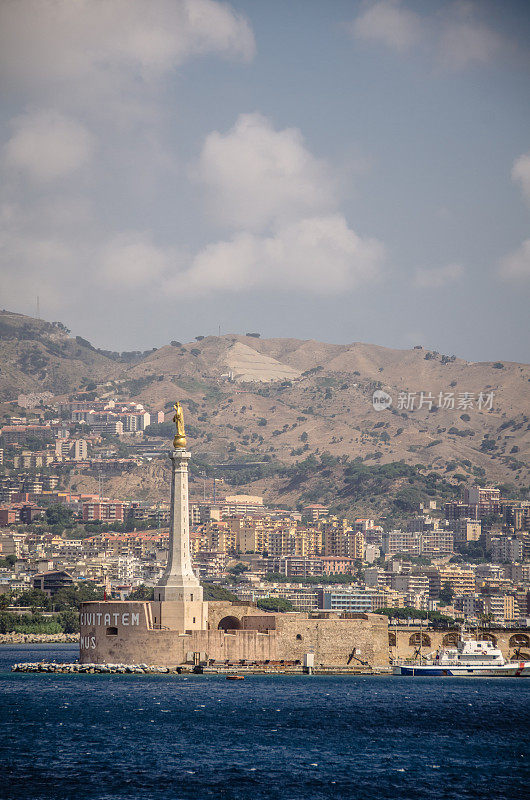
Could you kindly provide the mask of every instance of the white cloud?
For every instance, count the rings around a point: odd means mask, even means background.
[[[259,288],[273,288],[279,291],[332,294],[353,288],[378,276],[384,257],[384,246],[376,239],[362,238],[351,229],[342,215],[333,211],[338,199],[337,183],[330,167],[323,161],[316,159],[307,148],[299,129],[275,130],[270,120],[258,113],[240,115],[232,129],[225,133],[213,132],[206,138],[194,175],[205,185],[216,217],[230,227],[242,230],[229,239],[212,243],[201,250],[195,257],[190,268],[168,282],[168,290],[201,293],[212,291],[240,291]]]
[[[511,176],[513,181],[519,183],[524,197],[530,201],[530,153],[526,153],[517,158],[512,167]]]
[[[63,307],[67,287],[74,279],[71,267],[76,259],[76,252],[66,241],[52,233],[40,232],[28,230],[21,218],[24,213],[19,214],[20,209],[4,204],[0,209],[0,294],[3,299],[3,304],[14,309],[25,308],[29,302],[32,307],[37,294],[48,309],[53,310]]]
[[[530,239],[526,239],[517,250],[506,256],[500,263],[500,276],[508,280],[520,281],[530,278]]]
[[[458,70],[463,69],[473,64],[485,64],[493,60],[504,44],[503,40],[497,33],[486,26],[475,21],[457,20],[447,24],[439,40],[439,57],[444,67],[451,70]]]
[[[268,119],[257,113],[240,115],[232,129],[225,134],[215,131],[208,135],[201,152],[195,176],[206,186],[216,217],[231,226],[258,229],[279,218],[293,218],[318,209],[324,209],[334,204],[333,182],[329,168],[308,152],[299,129],[289,128],[277,131]]]
[[[420,16],[404,7],[398,0],[381,0],[366,7],[364,11],[353,21],[352,31],[355,38],[363,40],[379,42],[401,53],[406,52],[421,39],[423,26]]]
[[[437,289],[458,281],[464,275],[464,270],[462,266],[458,264],[449,264],[444,266],[435,268],[427,269],[420,268],[416,270],[414,281],[415,285],[420,288],[428,288]]]
[[[87,129],[77,121],[52,110],[40,110],[26,113],[12,120],[13,134],[4,147],[4,161],[7,166],[19,170],[31,179],[41,182],[62,178],[79,169],[90,159],[93,149],[93,138]]]
[[[478,18],[480,7],[475,3],[461,0],[441,6],[438,12],[419,14],[411,10],[400,0],[374,0],[366,3],[364,8],[349,27],[355,39],[379,43],[401,54],[409,52],[414,48],[421,48],[432,56],[443,68],[451,71],[460,70],[475,64],[486,64],[510,47],[510,43]]]
[[[138,289],[149,285],[153,286],[158,285],[164,273],[174,265],[174,255],[170,248],[166,249],[152,244],[147,234],[132,232],[120,234],[104,246],[99,256],[99,276],[106,284],[120,287],[124,290]]]
[[[246,19],[226,4],[208,0],[107,0],[101,2],[90,0],[5,0],[0,5],[0,72],[3,76],[4,86],[56,92],[58,86],[78,92],[84,87],[85,93],[135,83],[171,70],[191,56],[209,53],[248,60],[253,56],[255,49],[253,33]]]
[[[382,244],[374,239],[362,238],[349,228],[343,216],[336,214],[330,216],[308,217],[279,227],[269,236],[260,236],[246,232],[237,234],[230,240],[211,244],[198,253],[188,271],[174,277],[167,288],[174,292],[204,293],[218,290],[241,291],[260,287],[314,294],[331,294],[350,289],[379,276],[385,252]]]

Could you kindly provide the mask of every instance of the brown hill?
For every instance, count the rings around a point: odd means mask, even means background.
[[[16,400],[19,393],[49,391],[56,395],[73,391],[90,382],[100,382],[117,373],[117,365],[79,337],[75,339],[68,336],[67,329],[59,323],[51,323],[3,310],[0,314],[0,400]]]
[[[399,350],[361,343],[342,345],[292,339],[262,339],[242,334],[203,338],[196,342],[163,346],[131,364],[102,355],[87,342],[72,339],[54,325],[5,312],[0,315],[2,370],[0,377],[1,396],[12,399],[20,391],[47,389],[57,394],[76,390],[87,378],[98,383],[98,395],[138,399],[153,410],[169,410],[176,399],[183,400],[193,453],[218,463],[269,460],[290,465],[312,454],[362,459],[368,464],[382,464],[394,461],[419,464],[450,477],[456,475],[501,483],[527,484],[530,435],[527,415],[530,373],[528,366],[516,363],[471,362],[418,349]],[[390,408],[375,411],[371,396],[380,388],[393,398]],[[414,395],[414,408],[402,407],[400,396]],[[455,407],[439,407],[440,396],[446,403],[452,399]],[[492,401],[479,409],[479,394]],[[422,391],[429,401],[418,408]],[[269,480],[264,489],[273,491],[274,481]]]

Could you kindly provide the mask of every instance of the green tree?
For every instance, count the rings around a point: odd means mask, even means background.
[[[132,591],[128,597],[129,600],[134,600],[149,601],[154,599],[154,589],[150,587],[145,586],[144,584],[140,584],[134,591]]]
[[[204,601],[208,602],[211,601],[226,601],[233,602],[238,600],[237,596],[224,587],[206,582],[202,584],[204,593]]]
[[[73,523],[74,512],[61,504],[57,503],[49,506],[46,510],[46,520],[48,525],[53,526],[71,527]]]
[[[444,603],[444,605],[451,605],[454,595],[454,591],[452,588],[450,582],[446,581],[443,586],[440,592],[439,597],[440,601]]]
[[[90,601],[103,600],[103,589],[97,587],[92,583],[87,581],[80,584],[73,584],[70,586],[61,588],[55,595],[53,599],[53,606],[55,611],[63,611],[69,609],[78,610],[80,603]]]
[[[280,612],[295,611],[294,607],[290,601],[283,598],[274,598],[270,597],[257,600],[257,607],[262,610],[272,612]]]
[[[228,572],[235,577],[239,577],[243,573],[249,570],[249,566],[241,562],[239,562],[229,569]]]
[[[48,609],[50,606],[50,599],[46,593],[39,589],[29,589],[24,591],[16,598],[15,605],[20,606],[28,606],[32,608]]]
[[[59,621],[64,633],[78,633],[80,628],[79,619],[79,613],[72,609],[68,609],[59,613]]]

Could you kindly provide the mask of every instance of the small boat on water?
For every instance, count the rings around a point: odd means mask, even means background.
[[[505,677],[530,677],[530,661],[506,661],[501,651],[490,640],[478,640],[467,638],[462,634],[459,639],[456,647],[442,648],[437,651],[434,656],[420,657],[418,661],[395,662],[393,666],[393,674],[398,675],[416,676]]]
[[[232,674],[228,675],[226,677],[227,680],[244,680],[244,676],[240,675]]]

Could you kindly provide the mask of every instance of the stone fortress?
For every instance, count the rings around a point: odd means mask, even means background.
[[[170,455],[172,464],[169,551],[166,570],[154,592],[154,601],[103,601],[83,603],[80,610],[80,662],[87,664],[141,664],[177,667],[187,664],[198,665],[230,664],[265,665],[281,662],[319,667],[350,668],[363,665],[375,668],[388,667],[394,657],[412,657],[419,644],[418,636],[423,635],[423,645],[431,649],[450,643],[443,638],[456,634],[431,631],[421,634],[415,629],[390,630],[386,617],[374,614],[346,614],[341,617],[332,611],[312,614],[297,612],[276,614],[263,612],[250,604],[222,601],[204,602],[202,588],[192,569],[189,538],[188,485],[188,464],[191,454],[187,451],[181,405],[177,402],[173,419],[177,429]],[[512,646],[507,630],[494,637],[506,658]]]

